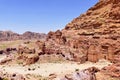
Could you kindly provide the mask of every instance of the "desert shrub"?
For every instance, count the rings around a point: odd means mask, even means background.
[[[75,71],[79,71],[79,69],[75,69]]]
[[[3,80],[8,80],[8,78],[3,78]]]

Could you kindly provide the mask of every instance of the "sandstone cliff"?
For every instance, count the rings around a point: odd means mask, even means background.
[[[82,14],[78,17],[74,19],[69,23],[67,24],[63,30],[59,30],[55,32],[49,32],[48,35],[47,40],[50,41],[52,40],[56,42],[56,44],[67,46],[69,47],[69,52],[71,52],[74,54],[73,58],[78,61],[81,61],[81,58],[83,59],[82,61],[86,61],[86,60],[94,62],[96,62],[100,59],[106,59],[111,61],[112,62],[118,62],[120,59],[120,22],[120,0],[100,0],[96,5],[89,9],[86,13]],[[73,52],[73,50],[75,51],[76,49],[77,53]]]

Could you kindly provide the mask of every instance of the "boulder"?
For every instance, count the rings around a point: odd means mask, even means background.
[[[27,56],[26,60],[25,58],[26,65],[34,64],[35,63],[39,60],[39,56],[35,55],[31,55]]]
[[[21,44],[18,48],[18,51],[16,51],[20,54],[26,53],[27,54],[35,54],[36,50],[35,52],[35,49],[29,49],[29,48],[25,46],[21,46]]]

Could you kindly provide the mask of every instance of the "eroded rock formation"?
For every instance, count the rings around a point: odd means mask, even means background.
[[[118,0],[100,0],[96,5],[89,9],[86,13],[82,14],[66,25],[66,27],[62,30],[61,31],[59,30],[55,32],[51,32],[48,34],[47,41],[50,41],[52,40],[56,43],[55,44],[67,46],[69,49],[74,55],[75,60],[80,61],[80,58],[85,57],[87,57],[88,58],[84,60],[86,60],[94,62],[96,62],[101,59],[106,59],[112,61],[110,62],[114,62],[119,61],[119,57],[120,45],[120,9],[120,1]],[[75,56],[76,54],[77,53],[73,52],[74,49],[78,51],[77,54],[82,53],[79,55]]]

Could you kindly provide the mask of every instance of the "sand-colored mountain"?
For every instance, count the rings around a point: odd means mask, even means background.
[[[28,31],[22,34],[15,33],[11,31],[0,31],[0,41],[4,41],[17,40],[23,40],[36,39],[41,39],[46,37],[46,34],[41,33],[37,33]]]

